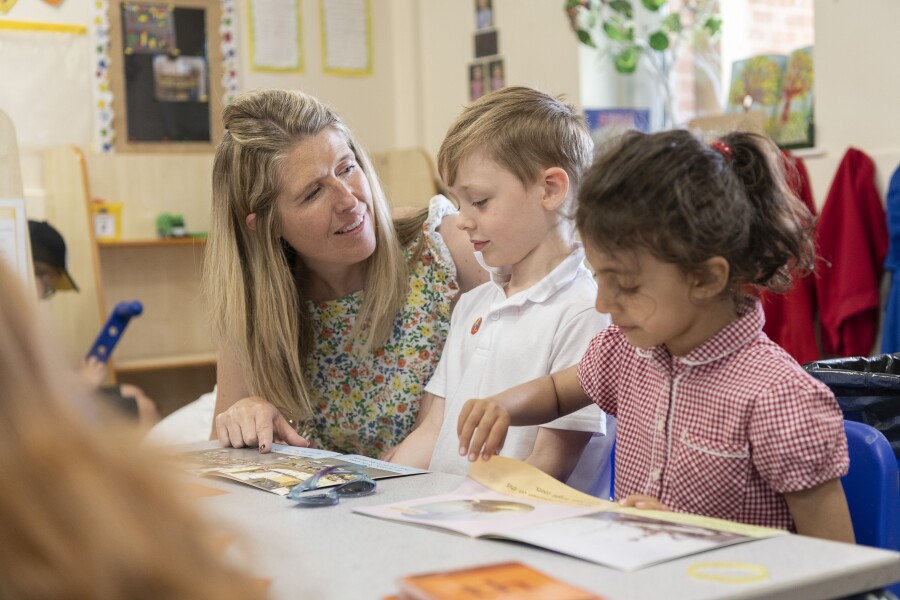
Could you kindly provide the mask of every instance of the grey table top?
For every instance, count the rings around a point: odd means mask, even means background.
[[[517,560],[570,583],[595,591],[608,600],[674,598],[704,599],[727,598],[824,598],[844,596],[900,581],[900,554],[877,549],[824,541],[797,535],[780,536],[731,546],[631,572],[623,572],[537,548],[505,541],[474,539],[435,529],[387,521],[353,513],[353,508],[451,492],[463,479],[443,472],[380,480],[374,496],[343,500],[335,507],[301,508],[285,498],[223,479],[205,478],[202,483],[228,492],[198,500],[204,512],[218,525],[239,535],[229,550],[230,557],[248,567],[255,576],[271,579],[270,595],[273,600],[296,598],[379,599],[397,592],[397,581],[405,575]],[[764,566],[769,577],[753,583],[731,583],[698,579],[687,574],[691,565],[710,562],[730,562]]]

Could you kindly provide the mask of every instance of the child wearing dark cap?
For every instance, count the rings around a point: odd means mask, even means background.
[[[67,251],[65,242],[61,234],[46,221],[29,220],[29,231],[34,269],[35,283],[39,299],[48,299],[58,291],[80,291],[67,269]],[[102,386],[107,374],[107,365],[93,356],[83,361],[80,372],[82,378],[98,396],[106,400],[117,409],[129,416],[136,419],[143,425],[151,425],[159,420],[158,410],[155,403],[137,386],[126,384],[115,386]]]
[[[66,246],[61,234],[46,221],[28,220],[29,230],[34,267],[35,281],[39,297],[43,299],[48,298],[57,291],[70,290],[80,291],[66,268]]]

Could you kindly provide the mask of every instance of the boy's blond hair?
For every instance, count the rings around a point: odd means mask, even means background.
[[[547,168],[558,167],[566,171],[570,181],[569,194],[573,199],[583,176],[592,161],[593,143],[586,121],[572,107],[560,99],[528,87],[515,86],[502,89],[484,96],[468,106],[450,127],[438,153],[438,164],[440,175],[448,186],[453,186],[461,162],[475,152],[483,153],[502,168],[512,173],[526,186],[534,183],[540,171]]]

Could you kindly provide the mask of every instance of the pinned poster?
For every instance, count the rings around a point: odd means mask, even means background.
[[[177,52],[173,11],[171,5],[162,5],[139,3],[124,3],[122,7],[124,54],[134,53],[147,54],[172,53]]]
[[[28,238],[27,220],[25,214],[25,206],[24,199],[0,199],[0,261],[4,261],[18,273],[26,284],[31,285],[32,275]]]
[[[372,73],[371,13],[370,0],[320,0],[322,25],[323,73],[353,76],[366,76]]]
[[[250,0],[249,9],[251,45],[251,69],[258,71],[303,72],[303,67],[300,0]]]

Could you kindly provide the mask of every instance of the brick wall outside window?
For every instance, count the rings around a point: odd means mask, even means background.
[[[814,45],[814,17],[813,0],[719,0],[730,3],[744,3],[743,11],[748,21],[738,28],[728,27],[729,34],[745,35],[745,39],[739,40],[739,47],[746,49],[746,57],[762,54],[787,54],[798,48]],[[673,71],[672,80],[675,120],[675,124],[684,124],[694,116],[717,113],[722,109],[706,74],[695,66],[691,52],[685,49],[681,53]],[[730,65],[724,65],[721,84],[727,91],[730,75]],[[671,1],[673,11],[680,4],[680,0]]]

